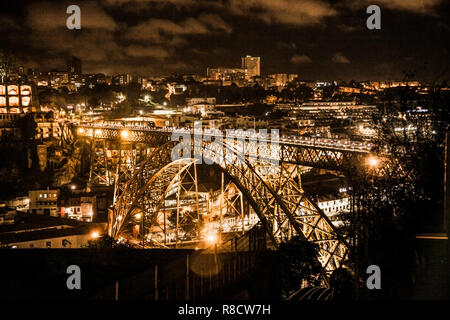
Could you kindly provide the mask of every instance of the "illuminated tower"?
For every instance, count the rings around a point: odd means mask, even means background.
[[[253,57],[249,55],[245,56],[247,57],[242,57],[242,69],[247,69],[247,77],[250,78],[256,76],[260,76],[260,57]]]

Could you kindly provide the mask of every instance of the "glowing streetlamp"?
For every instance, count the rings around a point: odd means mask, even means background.
[[[122,139],[128,139],[129,135],[129,131],[127,130],[122,130],[120,134]]]
[[[216,244],[218,240],[217,234],[210,233],[212,234],[208,234],[206,238],[207,242],[211,244]]]
[[[378,167],[380,161],[379,160],[379,159],[373,156],[371,156],[367,159],[367,163],[369,167],[374,168]]]
[[[138,220],[140,220],[142,216],[141,213],[139,213],[135,215],[135,218]]]
[[[91,233],[91,237],[94,239],[98,238],[99,237],[99,233],[96,231],[95,231]]]
[[[77,133],[81,135],[85,133],[85,132],[84,128],[78,128],[77,131]]]

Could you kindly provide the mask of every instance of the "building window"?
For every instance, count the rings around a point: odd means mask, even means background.
[[[14,85],[9,85],[8,88],[8,95],[18,95],[18,86]]]
[[[49,248],[51,248],[51,241],[47,241],[46,243],[46,247]]]
[[[12,106],[19,106],[19,98],[17,97],[11,96],[13,97],[9,97],[9,105]]]

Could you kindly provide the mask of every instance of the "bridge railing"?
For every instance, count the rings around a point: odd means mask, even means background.
[[[347,139],[337,139],[314,137],[308,137],[289,135],[281,135],[279,138],[279,143],[286,144],[337,149],[358,152],[369,152],[374,146],[374,144],[370,142],[352,141]],[[191,135],[198,134],[194,128],[174,127],[156,127],[133,125],[107,124],[101,123],[86,123],[77,125],[76,128],[93,128],[109,130],[126,130],[161,133],[171,133],[173,132],[189,134]],[[229,130],[225,131],[220,131],[222,137],[226,137],[238,139],[245,139],[249,141],[265,141],[269,142],[272,140],[268,137],[262,139],[262,136],[258,134],[254,134],[241,130]],[[219,130],[217,129],[202,129],[201,134],[208,137],[215,137]]]

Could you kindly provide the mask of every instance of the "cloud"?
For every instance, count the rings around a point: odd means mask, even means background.
[[[133,40],[152,40],[156,42],[162,42],[162,38],[164,38],[164,35],[177,35],[200,34],[205,34],[209,32],[205,25],[198,21],[192,18],[188,18],[188,19],[180,23],[176,23],[170,20],[164,19],[150,19],[147,21],[131,28],[130,29],[126,37]]]
[[[66,28],[66,21],[69,16],[66,12],[67,8],[71,3],[67,2],[49,3],[51,2],[37,2],[29,5],[27,12],[27,18],[28,24],[32,29],[40,31],[48,31],[61,28]],[[113,18],[106,13],[103,9],[94,2],[88,2],[79,5],[81,13],[81,29],[97,29],[114,30],[117,26]]]
[[[328,4],[319,0],[292,1],[288,0],[231,0],[230,10],[236,14],[248,16],[249,15],[256,16],[267,23],[279,23],[297,25],[310,25],[319,23],[324,18],[331,16],[334,16],[338,13]]]
[[[311,58],[305,55],[299,55],[297,54],[293,56],[292,57],[290,60],[291,63],[295,64],[299,64],[310,63],[312,62]]]
[[[366,0],[364,1],[356,0],[349,6],[356,7],[367,6],[373,4],[376,4],[383,10],[383,8],[393,9],[394,10],[407,11],[422,14],[434,14],[435,7],[443,2],[443,0],[378,0],[374,3],[374,0]]]
[[[181,45],[185,41],[179,36],[194,35],[202,35],[219,32],[231,33],[232,29],[222,18],[214,14],[204,14],[196,18],[191,17],[181,22],[176,22],[166,19],[150,19],[145,22],[130,28],[128,32],[126,33],[125,38],[132,40],[143,41],[152,41],[155,43],[166,43],[173,41],[173,45]],[[171,40],[170,36],[175,37]]]
[[[281,41],[276,43],[276,47],[277,49],[296,50],[297,48],[296,44],[292,42],[290,43]]]
[[[172,4],[178,6],[190,6],[194,5],[199,2],[195,0],[104,0],[107,5],[115,6],[119,6],[125,4],[134,4],[138,3],[151,4],[159,3],[164,4]]]
[[[350,62],[350,60],[341,53],[334,53],[332,57],[332,61],[335,63],[349,64]]]
[[[169,52],[164,48],[157,46],[147,47],[143,46],[133,45],[125,48],[125,52],[128,56],[135,57],[150,57],[162,60],[168,57],[169,57]]]
[[[216,14],[201,14],[198,19],[202,22],[214,29],[223,31],[227,33],[231,33],[232,29],[230,25],[225,22],[221,17]]]

